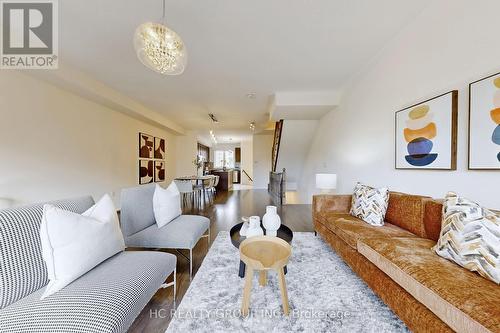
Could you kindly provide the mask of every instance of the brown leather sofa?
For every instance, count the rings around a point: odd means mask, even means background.
[[[433,198],[391,192],[384,226],[380,227],[372,226],[350,215],[351,195],[314,195],[313,200],[313,219],[315,230],[404,322],[413,332],[500,332],[500,286],[437,255],[431,249],[439,238],[442,214],[442,204]]]

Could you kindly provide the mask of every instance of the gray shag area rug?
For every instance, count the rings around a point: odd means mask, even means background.
[[[298,232],[294,234],[291,256],[286,279],[290,308],[290,316],[283,316],[280,293],[276,273],[270,272],[268,276],[268,284],[262,288],[259,284],[257,272],[254,276],[250,305],[250,313],[248,317],[243,317],[240,311],[244,279],[238,278],[239,252],[231,243],[228,232],[220,232],[177,309],[166,332],[299,332],[410,332],[404,324],[343,261],[323,240],[312,233]]]

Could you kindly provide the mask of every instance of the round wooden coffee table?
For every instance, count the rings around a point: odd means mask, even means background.
[[[238,249],[240,245],[246,238],[245,236],[240,236],[240,232],[243,222],[242,222],[233,226],[230,231],[230,235],[232,244]],[[291,229],[285,225],[281,224],[281,225],[277,232],[277,237],[282,239],[291,244],[293,237],[293,233]],[[240,259],[239,276],[242,279],[245,275],[245,265]],[[284,269],[285,275],[287,272],[287,268],[285,265]],[[261,227],[265,231],[263,227],[261,222]]]

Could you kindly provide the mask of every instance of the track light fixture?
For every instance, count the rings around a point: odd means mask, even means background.
[[[215,144],[217,144],[217,140],[215,134],[211,129],[210,132],[211,137]]]
[[[218,123],[219,122],[213,113],[209,113],[208,115],[210,118],[214,123]]]

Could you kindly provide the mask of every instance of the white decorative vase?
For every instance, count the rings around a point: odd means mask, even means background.
[[[267,206],[266,209],[266,213],[263,217],[262,222],[263,220],[263,225],[266,230],[266,235],[269,236],[277,236],[277,231],[281,225],[281,221],[280,217],[277,213],[277,207],[275,206]]]
[[[260,226],[260,217],[258,216],[251,216],[249,219],[249,227],[247,231],[246,236],[248,238],[256,236],[262,236],[264,233],[261,227]]]
[[[247,236],[247,234],[249,226],[249,218],[247,217],[242,217],[243,224],[240,230],[240,236]]]

